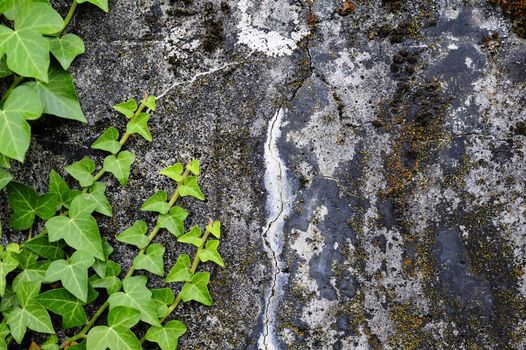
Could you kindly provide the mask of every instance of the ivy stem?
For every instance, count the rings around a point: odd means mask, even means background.
[[[17,86],[21,83],[22,83],[25,78],[26,77],[18,76],[20,75],[15,75],[13,80],[11,84],[7,90],[6,91],[2,99],[2,103],[6,100]]]
[[[104,304],[100,307],[80,332],[69,338],[65,340],[63,344],[61,345],[61,349],[75,341],[85,337],[88,332],[97,320],[110,305],[107,299]],[[177,187],[170,200],[168,203],[171,209],[180,196],[180,187],[188,176],[190,171],[186,169],[182,176],[182,180],[177,183]],[[161,227],[157,224],[148,236],[148,245],[140,250],[137,255],[138,256],[142,255],[146,250],[158,233],[160,231]],[[132,276],[135,271],[135,267],[132,265],[123,280],[124,280]]]
[[[133,115],[130,119],[130,121],[134,121],[141,112],[146,108],[145,101],[147,100],[147,96],[144,96],[146,97],[142,100],[140,105]],[[119,143],[122,147],[127,141],[132,134],[127,131],[122,135],[122,136],[119,142]],[[94,183],[99,180],[105,175],[106,171],[103,167],[94,177]],[[87,193],[89,187],[84,187],[83,189],[83,193]],[[116,153],[111,154],[116,156]]]
[[[71,21],[74,14],[76,10],[78,4],[76,0],[73,0],[73,1],[67,15],[64,20],[64,25],[63,27],[57,35],[58,36],[60,36],[64,31],[67,27]]]
[[[198,249],[195,255],[191,267],[191,271],[194,275],[200,262],[200,256],[199,258],[200,253],[203,249],[206,242],[210,234],[210,230],[209,232],[208,228],[203,236],[201,244]],[[159,320],[161,324],[165,322],[167,318],[171,315],[178,306],[182,300],[182,289],[176,297],[173,303],[169,307],[165,316]],[[142,345],[146,340],[145,335],[139,340]]]

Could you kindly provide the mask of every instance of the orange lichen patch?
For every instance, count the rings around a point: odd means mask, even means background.
[[[337,13],[341,16],[347,16],[355,12],[356,8],[356,7],[353,2],[352,2],[349,0],[344,0],[344,1],[341,7],[339,9],[338,7]]]
[[[490,2],[500,7],[505,15],[513,22],[514,30],[519,37],[526,38],[526,0],[490,0]]]

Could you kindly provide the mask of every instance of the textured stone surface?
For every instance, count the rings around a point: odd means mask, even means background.
[[[191,211],[189,223],[204,224],[209,216],[222,220],[225,230],[221,251],[227,264],[226,269],[212,269],[213,308],[187,304],[176,315],[190,327],[180,346],[185,349],[521,349],[526,346],[526,281],[524,271],[526,252],[525,154],[526,150],[526,45],[521,1],[450,1],[246,0],[202,1],[166,0],[110,1],[110,15],[84,5],[69,29],[86,39],[87,53],[72,67],[89,124],[84,126],[47,117],[34,125],[35,136],[27,164],[17,167],[18,179],[44,189],[50,168],[60,168],[84,155],[103,156],[88,147],[101,131],[119,118],[108,108],[114,103],[147,92],[163,96],[152,119],[155,143],[134,139],[128,147],[138,154],[128,188],[123,188],[107,177],[115,214],[111,220],[102,219],[102,233],[109,238],[137,219],[153,219],[137,210],[142,202],[157,189],[171,189],[157,171],[175,161],[198,157],[203,162],[205,203],[183,202]],[[182,249],[164,234],[159,239],[167,244],[166,266],[171,266]],[[128,265],[136,252],[116,243],[116,254]]]

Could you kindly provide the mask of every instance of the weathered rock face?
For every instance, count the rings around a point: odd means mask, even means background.
[[[171,189],[157,172],[172,162],[197,157],[203,162],[205,202],[183,201],[192,213],[188,224],[205,224],[208,216],[222,220],[225,230],[221,251],[227,264],[226,269],[212,269],[214,305],[211,309],[187,303],[176,316],[187,324],[190,331],[181,342],[182,349],[519,349],[526,348],[526,197],[526,42],[524,38],[524,4],[520,0],[496,1],[380,1],[318,0],[292,1],[110,0],[111,14],[105,15],[86,5],[69,29],[86,38],[87,52],[73,67],[78,89],[89,123],[88,127],[47,118],[34,126],[35,138],[27,164],[18,167],[18,179],[44,188],[50,168],[60,168],[86,154],[102,157],[88,147],[103,129],[118,119],[109,108],[113,103],[148,92],[162,96],[159,111],[153,116],[154,144],[136,139],[128,146],[138,155],[128,187],[122,188],[109,178],[114,217],[103,222],[102,232],[110,238],[137,219],[152,219],[138,211],[139,205],[157,189]],[[182,249],[165,234],[159,238],[167,245],[166,266],[171,266]],[[128,265],[136,252],[112,241],[122,262]]]

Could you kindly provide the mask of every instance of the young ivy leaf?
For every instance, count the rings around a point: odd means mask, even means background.
[[[105,158],[103,167],[105,171],[112,173],[117,179],[122,186],[127,184],[130,173],[130,169],[135,159],[135,155],[128,151],[121,151],[117,156],[111,155]]]
[[[142,211],[148,211],[157,212],[161,214],[166,214],[170,210],[170,206],[167,200],[168,196],[165,191],[158,191],[152,196],[144,202],[140,209]]]
[[[224,263],[222,258],[218,252],[217,253],[217,249],[219,245],[219,241],[217,240],[211,240],[206,243],[206,248],[200,251],[199,253],[199,257],[202,262],[212,261],[222,267],[224,267]]]
[[[108,1],[106,0],[76,0],[77,3],[83,3],[88,2],[94,5],[95,5],[101,9],[105,12],[108,12],[109,10],[108,5]]]
[[[184,184],[179,186],[180,195],[183,197],[188,196],[192,196],[200,200],[205,200],[205,198],[200,189],[197,182],[198,179],[197,176],[191,176],[189,177],[188,177],[184,180]]]
[[[133,99],[131,99],[126,102],[120,103],[113,106],[113,109],[118,112],[126,116],[126,118],[131,119],[135,113],[138,107],[137,102]]]
[[[175,298],[174,294],[170,288],[162,288],[158,289],[152,289],[152,299],[156,304],[156,312],[159,318],[162,318],[166,316],[168,312],[168,306],[174,302]]]
[[[65,289],[63,288],[59,288],[57,289],[53,289],[39,295],[34,299],[37,301],[50,311],[61,316],[62,316],[62,323],[64,328],[68,329],[83,325],[86,321],[86,314],[82,303]]]
[[[97,326],[91,329],[87,336],[86,348],[92,350],[105,350],[109,348],[111,350],[141,350],[142,346],[135,335],[130,329],[140,320],[140,313],[136,310],[132,308],[121,306],[109,310],[108,321],[109,326]]]
[[[40,256],[52,261],[62,259],[64,258],[63,244],[59,242],[49,242],[48,237],[45,235],[36,237],[24,243],[24,247],[39,255]]]
[[[133,263],[134,267],[138,270],[145,270],[162,277],[164,276],[164,261],[163,257],[165,252],[165,248],[160,244],[156,243],[149,245],[145,253],[139,255],[135,258]]]
[[[157,343],[162,350],[176,350],[177,348],[178,340],[187,330],[186,326],[181,322],[177,320],[172,320],[167,322],[165,326],[161,327],[150,327],[145,335],[145,339],[151,342]]]
[[[47,270],[44,279],[44,281],[48,283],[60,280],[65,289],[83,302],[87,302],[88,290],[88,269],[94,262],[94,258],[88,253],[80,251],[76,251],[68,260],[59,260],[53,261]]]
[[[65,167],[65,171],[78,181],[81,187],[88,187],[92,185],[94,181],[94,176],[92,175],[95,170],[95,163],[92,159],[88,157],[84,157],[83,159]]]
[[[191,244],[199,248],[200,247],[202,243],[202,239],[201,237],[202,233],[201,229],[197,226],[193,226],[190,231],[179,237],[177,240],[181,243]]]
[[[193,160],[187,165],[187,169],[193,174],[197,176],[200,174],[199,160]]]
[[[71,64],[77,56],[83,54],[85,51],[84,41],[76,35],[69,33],[60,38],[54,38],[50,39],[50,51],[59,62],[64,70],[68,70]]]
[[[156,109],[156,97],[154,96],[150,96],[145,100],[143,101],[144,105],[149,109],[152,111],[155,111]]]
[[[5,293],[6,289],[6,278],[9,273],[13,271],[18,267],[19,263],[17,259],[15,258],[10,254],[5,254],[0,262],[0,297],[3,297]]]
[[[165,280],[167,282],[191,282],[193,274],[190,268],[191,263],[190,258],[187,254],[182,254],[178,256],[176,264],[173,266]]]
[[[123,286],[124,292],[118,292],[111,295],[108,299],[110,306],[110,311],[116,307],[121,306],[127,306],[139,311],[141,315],[141,320],[155,326],[161,326],[157,317],[155,304],[152,298],[152,293],[146,286],[147,280],[146,276],[135,276],[126,278],[123,282]]]
[[[221,225],[220,221],[216,221],[218,220],[214,221],[210,224],[206,226],[206,229],[216,237],[216,238],[220,238],[221,230]]]
[[[104,182],[95,182],[89,189],[88,197],[92,202],[96,203],[95,211],[103,215],[110,217],[112,216],[112,208],[108,200],[105,195],[105,193],[107,186]]]
[[[165,228],[173,235],[177,237],[181,236],[184,232],[184,221],[188,215],[188,212],[179,206],[175,206],[167,213],[159,216],[158,220],[158,224],[161,228]]]
[[[206,272],[200,272],[195,274],[190,282],[185,283],[181,291],[182,299],[185,303],[186,302],[193,300],[208,306],[212,306],[212,299],[207,287],[209,282],[210,277],[210,273]]]
[[[59,350],[60,348],[58,344],[58,337],[55,335],[51,335],[48,340],[43,343],[41,347],[41,350]]]
[[[177,182],[181,181],[183,177],[182,178],[183,171],[184,169],[183,164],[178,162],[174,165],[164,169],[159,173],[170,178]]]
[[[63,239],[70,246],[80,251],[84,251],[101,260],[105,260],[100,233],[98,227],[96,220],[90,215],[96,209],[96,204],[88,198],[85,193],[74,198],[70,205],[69,216],[56,216],[48,220],[45,225],[48,231],[49,241],[54,242]]]
[[[144,221],[140,220],[135,222],[132,226],[116,236],[117,240],[124,243],[133,245],[140,249],[145,248],[149,243],[148,237],[146,235],[147,229],[147,225]]]
[[[86,123],[86,118],[81,109],[73,81],[71,75],[61,68],[51,64],[49,72],[49,82],[39,81],[26,83],[24,86],[29,86],[33,88],[40,97],[41,102],[44,108],[44,113],[54,115],[62,118],[75,120]]]
[[[58,201],[56,210],[58,210],[62,207],[68,207],[72,200],[76,195],[80,194],[80,191],[72,191],[64,180],[56,171],[52,169],[50,173],[48,189],[49,193],[55,193],[58,197]]]
[[[148,113],[141,113],[127,123],[127,132],[131,134],[139,134],[145,139],[150,142],[152,141],[152,136],[147,124],[149,120],[150,116]]]
[[[117,141],[119,137],[119,131],[113,127],[109,127],[91,146],[92,148],[106,151],[112,154],[118,153],[121,148],[121,144]]]

